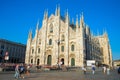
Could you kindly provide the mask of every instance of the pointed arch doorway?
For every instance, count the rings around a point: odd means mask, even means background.
[[[71,58],[71,66],[75,66],[75,59],[73,58]]]
[[[40,64],[40,60],[38,58],[37,60],[37,65],[39,65]]]
[[[64,58],[61,59],[62,65],[64,65]]]
[[[48,55],[47,60],[47,65],[51,65],[52,60],[52,56],[50,55]]]

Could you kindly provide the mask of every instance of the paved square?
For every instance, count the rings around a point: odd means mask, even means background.
[[[92,72],[87,72],[87,74],[85,75],[80,71],[70,71],[66,72],[60,71],[50,71],[46,72],[42,72],[36,73],[31,73],[30,76],[26,76],[26,74],[24,79],[18,79],[21,80],[120,80],[120,74],[117,74],[117,71],[111,71],[111,74],[109,75],[103,74],[103,72],[99,71],[95,73],[95,75],[92,74]],[[14,73],[13,72],[11,73],[0,73],[0,80],[15,80],[14,77]]]

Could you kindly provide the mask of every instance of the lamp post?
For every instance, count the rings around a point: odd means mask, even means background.
[[[58,59],[57,64],[58,62],[58,68],[59,66],[59,50],[60,40],[59,39],[55,42],[57,42],[58,48]]]

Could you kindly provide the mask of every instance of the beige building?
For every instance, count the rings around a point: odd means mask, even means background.
[[[105,32],[103,35],[95,36],[91,34],[89,27],[85,24],[83,14],[81,15],[80,20],[79,22],[78,20],[78,16],[76,16],[76,21],[75,25],[74,22],[70,23],[69,15],[67,11],[66,10],[66,14],[64,17],[60,15],[60,7],[56,8],[55,14],[51,14],[49,18],[48,15],[48,11],[45,11],[44,16],[44,18],[42,22],[42,26],[40,30],[38,29],[39,25],[39,20],[36,26],[36,32],[34,37],[33,39],[32,32],[31,30],[29,33],[27,43],[26,54],[25,63],[30,64],[43,65],[55,65],[59,62],[61,61],[64,65],[69,66],[81,66],[85,65],[87,60],[95,60],[97,64],[106,64],[112,66],[112,57],[111,50],[109,42],[107,33]]]
[[[114,60],[113,63],[114,67],[120,66],[120,60]]]
[[[24,63],[25,61],[25,57],[26,45],[18,43],[3,39],[0,39],[0,63],[3,62],[16,63],[22,63],[20,62]]]

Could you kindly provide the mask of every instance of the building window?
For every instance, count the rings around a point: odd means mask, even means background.
[[[64,46],[61,46],[61,51],[64,52]]]
[[[39,39],[39,44],[41,44],[41,39]]]
[[[63,41],[65,41],[65,38],[63,34],[61,37],[62,42]]]
[[[3,50],[0,50],[0,54],[3,55]]]
[[[33,63],[33,59],[31,59],[31,65]]]
[[[53,24],[50,24],[50,33],[53,33]]]
[[[74,45],[71,45],[71,51],[74,51]]]
[[[49,40],[49,45],[52,45],[52,39]]]
[[[32,49],[32,55],[34,53],[34,49]]]
[[[40,53],[40,48],[38,48],[38,53]]]
[[[4,49],[4,45],[1,45],[1,49]]]

